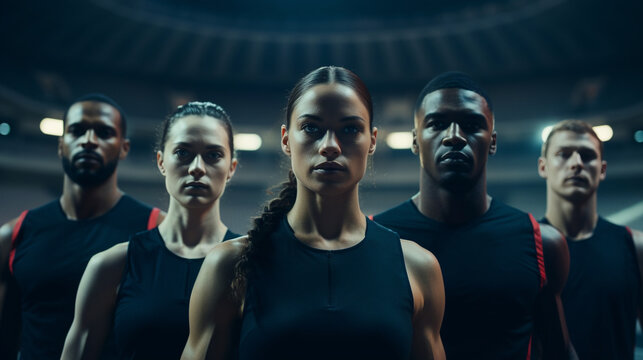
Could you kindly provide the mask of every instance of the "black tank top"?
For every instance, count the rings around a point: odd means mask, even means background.
[[[530,215],[494,200],[486,213],[464,225],[452,226],[432,220],[421,214],[413,202],[409,200],[400,205],[374,217],[375,221],[398,232],[401,238],[413,240],[433,253],[440,263],[445,287],[445,312],[441,333],[447,359],[527,359],[531,350],[531,337],[534,330],[534,311],[538,294],[544,281],[544,270],[540,237],[534,236],[537,223]]]
[[[396,234],[368,220],[365,238],[355,246],[340,250],[322,250],[309,247],[294,237],[294,233],[285,217],[270,238],[270,251],[251,266],[249,273],[238,355],[241,360],[260,359],[322,359],[326,360],[383,359],[408,359],[411,352],[413,301],[399,238]]]
[[[612,359],[625,360],[634,358],[635,337],[640,285],[637,259],[631,235],[626,227],[615,225],[600,217],[593,234],[590,238],[578,241],[567,240],[570,254],[570,269],[568,279],[562,297],[568,327],[572,343],[580,359]],[[546,218],[543,223],[549,223]]]
[[[128,247],[127,262],[122,279],[114,315],[113,335],[119,359],[179,359],[184,348],[189,334],[189,323],[188,319],[190,295],[204,258],[189,259],[178,256],[167,248],[157,228],[137,234],[131,238]],[[235,238],[240,236],[229,231],[224,235],[224,240]]]
[[[102,216],[86,220],[69,220],[64,213],[58,200],[29,211],[23,221],[14,243],[15,255],[11,261],[12,271],[21,292],[22,324],[20,354],[22,359],[59,359],[63,348],[65,338],[73,319],[76,294],[79,283],[86,266],[92,256],[119,243],[127,241],[130,235],[147,229],[153,209],[124,194],[114,207]]]

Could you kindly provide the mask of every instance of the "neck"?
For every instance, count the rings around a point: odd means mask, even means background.
[[[60,201],[61,206],[68,219],[74,220],[94,218],[102,215],[109,211],[120,199],[123,193],[117,186],[116,181],[116,172],[108,180],[98,186],[89,188],[83,187],[75,183],[66,175],[64,176],[63,191]]]
[[[162,237],[166,243],[178,246],[192,248],[201,245],[209,246],[221,242],[227,231],[227,227],[222,222],[220,218],[219,204],[218,200],[209,207],[199,208],[186,208],[177,203],[175,199],[171,198],[169,208],[166,217],[158,227]]]
[[[596,193],[584,200],[575,203],[567,199],[561,197],[548,188],[546,217],[549,222],[560,231],[561,231],[566,238],[580,240],[588,238],[592,235],[598,220]]]
[[[412,199],[420,212],[427,217],[440,222],[452,224],[461,224],[469,222],[473,219],[483,215],[489,208],[491,201],[491,197],[487,194],[486,187],[486,173],[483,172],[476,183],[470,189],[453,191],[445,188],[432,179],[421,168],[420,181],[420,191]]]
[[[359,206],[357,186],[346,193],[329,196],[317,194],[298,184],[297,197],[292,209],[288,214],[288,220],[296,234],[301,234],[307,237],[321,238],[325,240],[344,240],[354,234],[361,241],[366,227],[366,220]]]

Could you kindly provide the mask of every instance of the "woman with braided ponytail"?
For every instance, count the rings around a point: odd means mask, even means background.
[[[157,165],[165,181],[170,200],[167,216],[157,228],[131,236],[129,243],[120,244],[94,256],[89,263],[81,281],[77,296],[75,317],[65,343],[62,359],[96,359],[100,358],[137,359],[178,359],[188,336],[188,305],[192,287],[206,255],[217,243],[240,236],[229,231],[220,218],[219,202],[227,182],[235,172],[237,161],[234,156],[233,135],[229,117],[220,106],[207,102],[191,102],[177,108],[162,124],[157,149]],[[113,343],[106,340],[110,331],[113,335]]]
[[[247,236],[220,244],[208,255],[195,284],[190,305],[190,334],[182,359],[335,359],[442,359],[444,354],[439,333],[444,306],[444,293],[439,265],[432,254],[413,243],[402,240],[393,232],[367,219],[358,206],[358,185],[365,172],[368,158],[375,150],[377,130],[372,123],[372,104],[367,88],[354,73],[339,67],[321,67],[302,78],[291,92],[281,133],[281,149],[291,159],[292,169],[277,198],[268,203]]]

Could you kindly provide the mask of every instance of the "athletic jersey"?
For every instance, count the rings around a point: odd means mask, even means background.
[[[562,299],[571,341],[580,359],[623,360],[634,358],[635,337],[640,285],[638,264],[631,234],[626,227],[615,225],[600,217],[591,238],[578,241],[567,240],[570,254],[570,268],[567,282],[562,295]],[[543,223],[549,223],[546,218]]]
[[[399,238],[396,234],[368,220],[365,238],[353,247],[339,250],[323,250],[310,247],[298,240],[285,217],[270,238],[269,253],[250,265],[239,345],[239,359],[280,359],[345,360],[364,359],[408,359],[411,351],[412,333],[413,299]]]
[[[59,359],[63,348],[65,338],[73,319],[76,294],[79,283],[89,259],[95,254],[127,240],[130,235],[156,225],[157,209],[153,209],[124,194],[113,208],[106,213],[96,218],[83,220],[68,220],[58,199],[40,207],[29,211],[21,217],[21,223],[16,226],[12,252],[9,259],[9,265],[18,285],[21,296],[21,306],[22,328],[20,346],[20,358],[24,360],[37,359]]]
[[[191,292],[204,258],[189,259],[181,257],[169,251],[157,228],[137,234],[131,238],[128,246],[127,261],[119,290],[114,316],[113,334],[119,359],[179,359],[187,341],[189,333],[188,309]],[[241,236],[228,231],[223,240],[235,238]]]
[[[531,356],[531,337],[534,331],[534,311],[538,295],[545,281],[540,228],[532,216],[494,200],[485,214],[465,224],[455,226],[435,221],[422,215],[413,202],[409,200],[400,205],[374,217],[375,221],[398,232],[401,238],[412,240],[433,253],[440,263],[445,287],[445,311],[441,333],[447,359],[525,359]]]

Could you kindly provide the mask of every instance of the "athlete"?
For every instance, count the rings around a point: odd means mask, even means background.
[[[375,221],[398,232],[402,238],[413,240],[433,253],[439,261],[444,279],[446,306],[441,332],[447,357],[453,359],[530,359],[536,349],[534,335],[538,335],[538,352],[546,359],[567,358],[571,353],[559,295],[567,278],[568,252],[564,239],[551,227],[540,227],[532,216],[501,203],[486,193],[486,165],[488,157],[496,152],[497,144],[491,101],[484,91],[468,76],[459,72],[447,72],[436,77],[423,89],[416,103],[412,151],[420,157],[419,193],[403,203],[374,217]]]
[[[267,205],[246,237],[223,243],[209,254],[197,279],[190,305],[190,335],[183,355],[184,359],[231,358],[238,352],[238,359],[408,359],[444,359],[439,332],[443,309],[443,287],[438,263],[431,254],[412,242],[401,241],[396,234],[367,219],[360,209],[358,199],[358,184],[366,169],[367,159],[375,150],[377,130],[372,123],[372,103],[367,89],[360,79],[350,71],[339,67],[322,67],[306,75],[292,90],[286,110],[286,124],[281,127],[281,148],[291,158],[292,170],[278,197]]]
[[[119,244],[92,257],[80,285],[74,320],[66,340],[62,359],[98,359],[107,335],[112,327],[118,358],[137,359],[179,359],[188,335],[188,307],[190,294],[205,255],[217,244],[227,239],[239,237],[228,230],[220,218],[219,201],[227,182],[234,174],[237,162],[234,156],[232,127],[228,115],[220,106],[207,102],[191,102],[177,108],[163,123],[157,149],[157,165],[165,180],[166,188],[170,196],[169,210],[164,221],[159,227],[133,236],[128,244]]]
[[[603,144],[589,124],[576,120],[566,120],[555,125],[543,145],[538,167],[540,176],[546,179],[547,189],[547,209],[543,222],[554,226],[566,237],[570,253],[570,269],[567,283],[562,294],[562,299],[572,341],[580,359],[634,359],[636,318],[643,308],[643,300],[640,294],[643,275],[643,233],[610,223],[597,214],[597,190],[600,182],[605,179],[607,164],[603,156]]]
[[[4,308],[3,316],[20,311],[22,326],[19,346],[21,359],[59,359],[67,331],[73,319],[74,301],[81,276],[90,258],[95,254],[127,240],[130,234],[154,227],[163,219],[157,208],[153,209],[124,194],[117,186],[117,164],[129,151],[130,143],[126,136],[126,122],[123,110],[111,99],[101,94],[91,94],[80,98],[69,107],[64,117],[64,134],[59,138],[58,151],[64,170],[63,192],[60,198],[38,208],[26,211],[0,228],[0,276],[2,288],[14,280],[19,290],[21,310]],[[12,349],[3,349],[3,355],[7,356]]]

